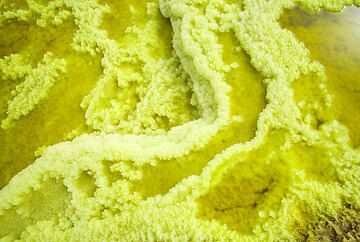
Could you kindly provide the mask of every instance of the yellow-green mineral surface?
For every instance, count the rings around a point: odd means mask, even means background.
[[[360,8],[360,0],[0,0],[0,240],[55,241],[330,241],[360,241]]]

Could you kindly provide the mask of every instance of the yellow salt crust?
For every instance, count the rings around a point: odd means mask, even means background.
[[[94,0],[70,1],[51,1],[45,5],[28,0],[25,7],[12,5],[12,1],[3,1],[0,5],[3,9],[0,19],[3,26],[8,20],[32,21],[44,29],[61,24],[72,16],[77,28],[71,45],[75,51],[92,55],[101,54],[103,72],[92,91],[83,100],[81,105],[85,112],[86,123],[94,129],[93,133],[83,134],[70,141],[58,143],[40,151],[41,157],[16,175],[0,192],[0,235],[3,241],[21,240],[121,240],[126,241],[199,240],[244,241],[293,240],[297,238],[297,226],[306,226],[306,221],[326,216],[335,216],[345,203],[360,207],[359,149],[350,146],[348,130],[336,120],[330,119],[327,108],[332,105],[332,95],[327,91],[325,70],[319,62],[311,60],[309,50],[277,22],[283,9],[299,5],[309,10],[320,9],[338,11],[346,5],[360,5],[360,1],[299,1],[285,0],[261,1],[251,0],[232,3],[222,0],[163,0],[146,3],[145,14],[150,21],[128,27],[120,40],[113,39],[102,27],[104,16],[111,13],[111,7]],[[233,113],[242,103],[233,101],[231,97],[236,92],[229,84],[229,73],[244,64],[237,61],[225,63],[224,56],[226,52],[218,36],[227,32],[235,37],[239,53],[246,52],[250,57],[252,66],[262,75],[266,90],[266,105],[256,118],[256,132],[250,139],[232,144],[206,163],[203,168],[168,185],[167,170],[161,168],[173,160],[190,159],[184,169],[181,162],[175,163],[171,176],[196,166],[199,159],[195,154],[205,147],[209,152],[217,147],[207,146],[223,131],[235,124],[239,137],[245,132],[246,114],[258,105],[250,102],[245,107],[246,112]],[[9,120],[14,121],[29,113],[39,101],[45,97],[60,72],[65,72],[66,59],[58,59],[47,53],[35,69],[21,52],[3,58],[0,62],[3,79],[24,79],[16,88],[16,96],[9,103],[7,117],[2,124],[6,128]],[[317,96],[309,102],[295,103],[292,83],[303,76],[317,76],[313,84]],[[164,17],[170,20],[173,32],[171,49],[162,53],[158,34]],[[313,124],[314,115],[325,121],[319,127]],[[140,188],[156,191],[148,196]],[[140,11],[130,4],[130,12]]]
[[[23,82],[16,86],[15,90],[12,91],[13,99],[8,103],[7,118],[2,121],[1,126],[4,129],[8,129],[13,121],[18,119],[22,116],[24,116],[31,112],[39,102],[41,100],[46,97],[49,90],[55,83],[56,79],[61,72],[65,72],[65,60],[53,58],[51,53],[46,53],[41,63],[40,62],[36,68],[32,70],[30,65],[22,63],[24,57],[18,54],[8,56],[1,60],[0,67],[3,71],[3,80],[25,77]]]

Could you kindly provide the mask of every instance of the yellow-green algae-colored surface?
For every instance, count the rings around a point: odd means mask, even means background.
[[[111,240],[134,241],[223,241],[360,240],[360,44],[360,2],[356,0],[162,0],[156,1],[72,0],[0,0],[0,169],[0,237],[2,241],[26,240],[37,241],[88,241]]]

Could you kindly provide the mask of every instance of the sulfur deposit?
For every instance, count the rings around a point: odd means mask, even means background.
[[[341,62],[339,71],[328,67],[327,60],[342,58],[347,49],[330,45],[322,52],[315,32],[307,32],[302,17],[282,17],[284,11],[301,8],[303,12],[339,12],[347,5],[353,13],[360,4],[359,0],[143,0],[138,1],[124,0],[0,0],[0,109],[1,113],[0,150],[1,185],[0,198],[0,241],[28,240],[35,241],[276,241],[335,239],[360,240],[360,61],[357,53],[354,61]],[[360,40],[359,31],[344,30],[344,34],[351,33],[355,46]],[[331,26],[336,21],[329,19],[314,24]],[[327,43],[333,43],[335,34],[328,32]],[[354,22],[354,30],[359,29],[360,20]],[[333,46],[337,54],[331,55]]]

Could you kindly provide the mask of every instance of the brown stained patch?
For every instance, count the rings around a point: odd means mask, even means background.
[[[326,74],[328,79],[327,86],[330,92],[334,97],[334,102],[331,111],[332,116],[343,124],[348,128],[352,144],[355,148],[360,145],[360,44],[360,9],[355,7],[349,7],[344,9],[341,13],[330,13],[321,11],[317,13],[310,13],[304,10],[298,8],[285,11],[280,20],[283,27],[292,31],[298,39],[304,43],[306,47],[310,50],[312,58],[319,61],[325,68]]]
[[[13,240],[20,239],[20,234],[25,230],[27,226],[36,224],[37,222],[46,220],[51,221],[56,221],[63,216],[70,202],[71,196],[66,187],[63,185],[62,180],[51,178],[50,180],[44,181],[39,189],[34,191],[34,190],[27,194],[25,200],[18,205],[4,211],[4,212],[0,217],[1,222],[0,225],[0,237],[10,235]]]
[[[307,222],[302,222],[303,226],[299,224],[295,226],[300,226],[294,231],[297,231],[297,241],[329,241],[333,242],[348,241],[360,241],[360,210],[349,204],[345,204],[338,213],[336,217],[326,216],[316,220],[318,222],[309,222],[307,217],[303,219]]]
[[[72,40],[76,27],[70,20],[62,25],[48,29],[44,29],[33,25],[28,25],[29,30],[22,33],[27,39],[26,45],[18,43],[20,47],[18,51],[21,53],[31,53],[31,61],[34,66],[39,62],[47,51],[54,53],[54,58],[61,58],[66,60],[66,67],[67,71],[59,76],[54,85],[50,90],[47,97],[41,101],[31,113],[14,122],[14,127],[8,130],[4,130],[0,129],[0,168],[2,171],[0,177],[0,187],[3,187],[13,176],[33,162],[35,158],[34,152],[39,148],[57,143],[66,139],[66,135],[77,128],[80,134],[88,131],[84,116],[84,111],[80,108],[80,104],[84,96],[88,94],[95,84],[102,72],[100,61],[102,57],[98,56],[92,57],[86,54],[76,53],[71,46]],[[22,80],[0,82],[0,93],[5,95],[0,96],[0,118],[3,119],[6,117],[7,100],[11,99],[10,92],[17,84],[21,83]],[[6,34],[11,36],[18,34],[15,27]],[[23,22],[16,22],[16,25],[22,30]],[[10,48],[12,54],[15,49]]]

